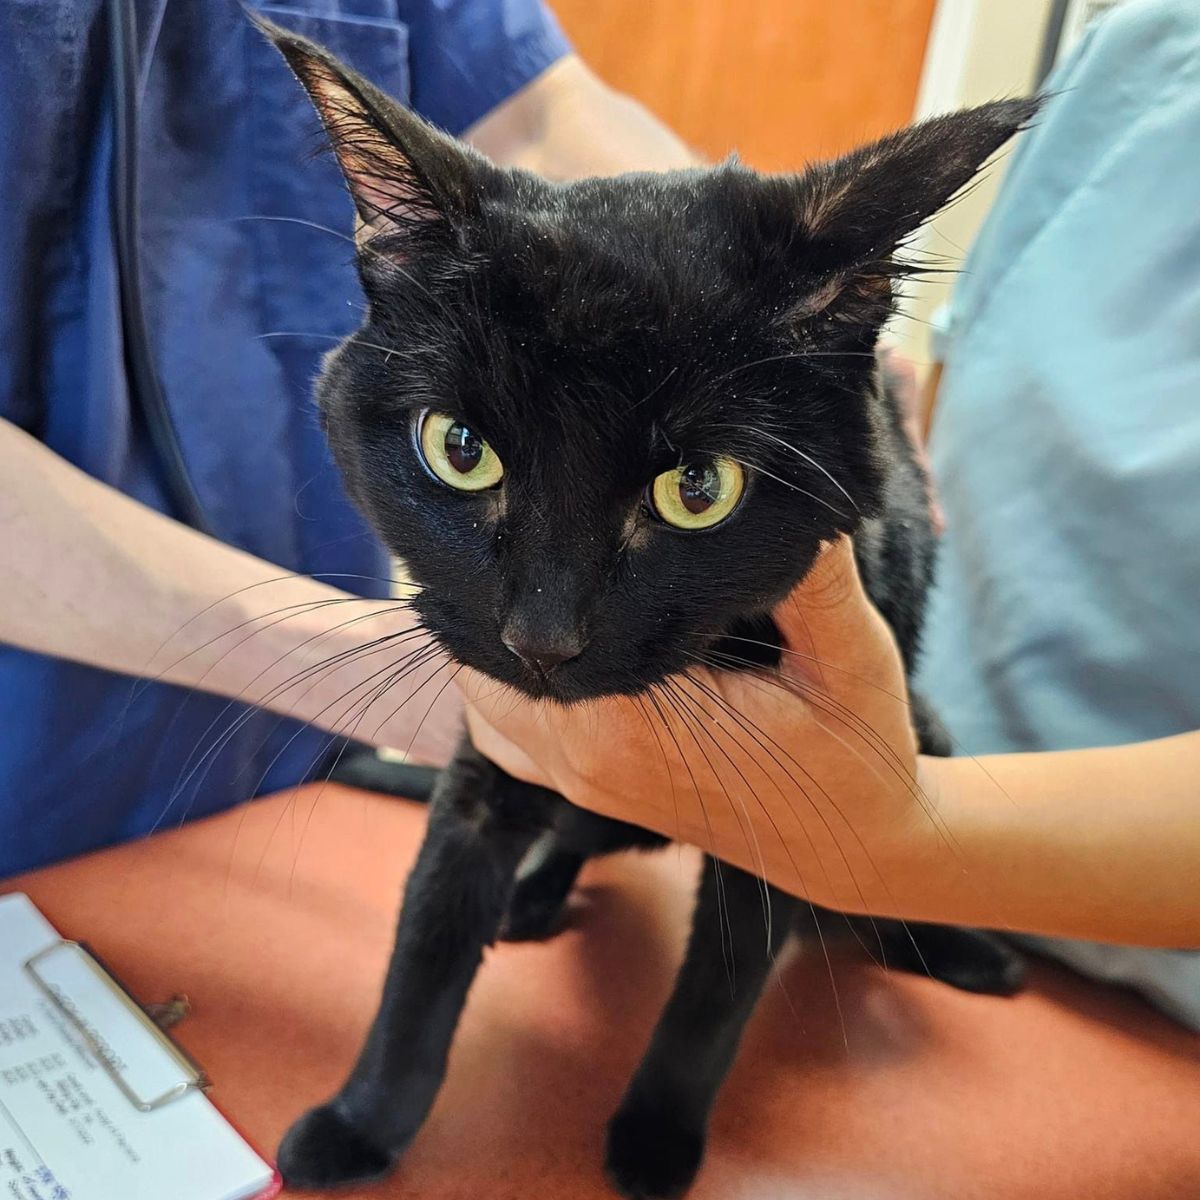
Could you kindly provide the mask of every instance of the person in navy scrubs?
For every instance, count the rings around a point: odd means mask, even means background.
[[[0,530],[0,877],[196,817],[307,778],[326,758],[337,709],[320,687],[273,698],[276,713],[240,704],[260,670],[320,633],[325,655],[362,642],[344,610],[319,604],[336,586],[366,595],[387,595],[392,567],[347,500],[327,454],[310,395],[321,355],[357,324],[362,302],[352,260],[353,209],[332,160],[311,157],[321,138],[310,104],[279,56],[233,0],[0,0]],[[274,22],[311,36],[433,123],[472,142],[495,160],[559,178],[691,164],[689,150],[641,107],[604,86],[574,54],[550,12],[537,0],[298,0],[251,6]],[[121,258],[120,123],[135,111],[137,266],[144,344],[175,434],[196,511],[185,511],[146,413],[135,398],[138,381]],[[225,640],[218,659],[202,643],[286,605],[295,616],[239,646]],[[123,60],[109,35],[114,19],[126,30],[132,51]],[[397,719],[398,742],[416,729],[423,704]],[[284,592],[252,584],[295,572]]]

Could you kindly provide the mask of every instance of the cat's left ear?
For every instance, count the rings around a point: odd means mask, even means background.
[[[893,258],[906,239],[968,184],[991,155],[1032,120],[1039,107],[1038,98],[1000,101],[926,120],[830,162],[818,164],[789,182],[791,213],[799,225],[793,245],[799,256],[796,267],[814,284],[796,316],[824,313],[867,322],[884,319],[891,308],[891,279],[907,270]]]
[[[478,210],[480,181],[493,167],[483,157],[410,112],[318,44],[253,14],[250,19],[280,52],[310,96],[324,126],[358,212],[357,241],[361,242],[376,233],[401,232],[432,234],[449,231]]]

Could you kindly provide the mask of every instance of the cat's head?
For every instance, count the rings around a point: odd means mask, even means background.
[[[567,701],[638,689],[694,662],[691,656],[735,617],[762,613],[804,576],[823,541],[853,528],[879,505],[883,467],[878,454],[873,352],[879,329],[893,308],[898,248],[1032,115],[1033,103],[1009,100],[930,121],[797,176],[762,177],[738,165],[552,184],[526,172],[501,169],[418,119],[315,45],[284,31],[269,29],[324,121],[359,214],[359,265],[369,306],[362,327],[329,357],[317,391],[332,447],[358,505],[423,588],[415,603],[423,620],[455,658],[529,693]]]

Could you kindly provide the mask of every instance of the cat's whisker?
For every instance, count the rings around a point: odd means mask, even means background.
[[[767,958],[773,968],[778,965],[778,956],[773,952],[772,947],[774,935],[774,911],[767,882],[766,866],[762,865],[761,873],[755,876],[762,897],[763,915],[763,931],[766,936],[766,950]],[[786,842],[772,816],[765,806],[761,803],[745,774],[738,766],[726,749],[716,739],[711,731],[697,720],[697,727],[721,753],[736,771],[746,788],[755,799],[774,830],[775,834],[788,857],[792,858],[791,852],[788,848]],[[774,972],[776,981],[794,1015],[797,1007],[792,1003],[792,996],[788,994],[787,987],[778,972]],[[833,966],[829,963],[829,982],[833,989],[835,998],[835,1007],[838,1007],[840,1017],[840,1004],[836,998],[836,985],[833,978]],[[746,821],[752,826],[749,813],[742,804],[742,808],[745,813]],[[797,876],[803,880],[803,876],[800,872],[798,866],[793,860],[793,865],[797,872]],[[706,712],[701,704],[700,709],[712,721],[712,714]],[[845,1037],[845,1022],[842,1022],[842,1037]],[[683,695],[683,688],[676,689]],[[757,835],[755,835],[755,845],[757,849]],[[762,857],[760,851],[760,863],[762,863]],[[827,953],[826,957],[827,965],[829,961]],[[713,859],[714,865],[717,859]]]
[[[892,774],[919,805],[947,847],[957,854],[957,843],[930,799],[885,740],[868,724],[824,691],[796,680],[786,681],[777,674],[747,669],[755,664],[714,652],[706,665],[720,669],[737,668],[740,679],[755,687],[775,687],[797,697],[835,719],[850,730],[885,762]],[[876,764],[869,762],[859,750],[822,723],[821,728],[853,754],[884,783],[888,782]]]
[[[687,672],[681,677],[701,689],[710,700],[719,704],[744,732],[748,733],[758,746],[765,751],[774,764],[799,791],[811,808],[819,814],[819,810],[801,781],[791,774],[763,740],[763,736],[757,726],[742,715],[717,692]],[[747,756],[759,769],[780,795],[822,869],[827,887],[832,891],[832,881],[806,825],[795,809],[783,788],[753,755],[747,752]],[[807,892],[807,883],[798,865],[792,861],[801,890]],[[790,847],[786,839],[779,835],[781,844],[791,860]]]
[[[349,740],[354,737],[365,713],[373,701],[389,683],[392,677],[388,677],[367,690],[366,696],[354,698],[347,707],[339,711],[336,720],[337,727],[349,729],[334,763],[339,762]],[[294,809],[301,783],[293,788],[288,804],[280,812],[264,844],[252,878],[252,883],[256,885],[269,851],[286,812],[293,815],[293,845],[295,841]],[[328,751],[337,735],[331,735],[323,743],[317,754],[310,761],[305,775],[310,774]],[[297,730],[288,740],[265,770],[255,789],[256,793],[276,762],[303,730]],[[334,704],[338,703],[359,689],[360,684],[347,690]],[[298,854],[298,849],[293,857],[289,889],[294,876]],[[328,776],[319,787],[317,798],[318,802],[328,781]],[[310,817],[315,808],[315,804],[310,810]]]
[[[157,648],[147,664],[147,669],[169,644],[193,624],[222,604],[262,587],[283,583],[315,580],[325,582],[335,579],[348,579],[386,584],[407,589],[414,594],[422,590],[419,585],[391,578],[348,572],[312,572],[305,574],[288,572],[277,576],[258,581],[234,590],[212,601],[197,611],[173,631]],[[135,686],[146,686],[152,679],[140,679]],[[403,598],[397,597],[394,602],[407,603]],[[356,597],[345,597],[348,601]]]
[[[361,724],[366,715],[382,696],[400,680],[392,676],[368,696],[365,703],[356,717],[350,730],[349,738],[345,739],[327,773],[325,779],[318,788],[316,796],[310,808],[304,824],[301,829],[295,857],[293,861],[293,868],[289,888],[294,880],[296,865],[312,819],[316,808],[324,794],[329,781],[350,744],[350,738],[356,738]],[[418,736],[422,725],[443,691],[453,680],[462,668],[458,665],[454,671],[435,697],[418,724],[408,751]],[[425,680],[407,698],[412,698],[429,680]],[[431,679],[447,664],[443,663],[439,665]],[[373,741],[386,721],[377,726]],[[403,702],[393,711],[392,716],[403,706]]]
[[[915,778],[898,771],[893,771],[902,781],[906,789],[918,805],[946,848],[957,856],[961,845],[932,800],[923,790]],[[827,706],[833,703],[824,693],[817,691],[803,696],[808,703],[852,731],[862,740],[870,742],[856,727],[849,711]],[[887,781],[878,768],[850,743],[827,724],[814,717],[822,730],[853,754],[883,782]]]
[[[270,610],[247,619],[215,635],[159,670],[150,670],[156,659],[193,622],[226,601],[263,585],[305,578],[290,574],[241,588],[210,604],[180,626],[159,644],[147,662],[139,678],[132,682],[125,704],[99,740],[98,745],[102,746],[122,729],[131,707],[148,687],[163,680],[166,676],[196,654],[247,625],[266,620],[284,611],[317,611],[328,604],[366,602],[366,598],[351,596],[316,600]],[[168,732],[173,729],[187,703],[186,697],[179,703],[168,727]],[[387,603],[398,609],[410,605],[409,599],[395,598]],[[201,678],[207,678],[211,665]]]
[[[713,451],[700,451],[699,453],[714,457],[729,457],[747,470],[753,471],[809,498],[825,507],[842,521],[849,521],[853,518],[848,514],[843,512],[824,498],[774,474],[759,464],[743,460],[736,457],[720,455]]]
[[[676,842],[682,842],[682,827],[680,817],[677,792],[675,786],[674,776],[664,747],[653,722],[645,710],[644,703],[646,698],[643,694],[631,698],[657,745],[663,761],[671,791],[673,808],[675,813],[676,833]]]
[[[685,673],[683,679],[687,682],[695,685],[699,688],[713,701],[728,713],[742,730],[746,732],[750,732],[751,736],[762,749],[767,750],[767,754],[792,782],[794,786],[800,786],[800,790],[811,805],[812,801],[805,789],[787,769],[779,762],[779,758],[775,756],[768,746],[763,745],[761,738],[756,736],[757,726],[747,720],[717,692],[711,689],[700,680],[697,679],[689,673]],[[877,959],[875,954],[859,934],[858,930],[850,918],[844,916],[844,914],[839,914],[846,922],[847,928],[862,949],[867,958],[878,966],[887,967],[887,962],[886,955],[883,955],[883,940],[874,917],[869,916],[865,918],[869,922],[871,930],[874,933],[877,946],[881,951],[882,959]],[[761,763],[757,763],[753,755],[748,755],[751,762],[755,762],[756,766],[760,769],[769,782],[773,785],[780,794],[788,808],[792,813],[793,817],[797,819],[799,825],[802,829],[806,839],[808,839],[810,847],[822,869],[822,873],[826,879],[827,886],[832,890],[832,884],[829,879],[828,872],[824,866],[820,854],[817,854],[815,845],[812,841],[804,824],[798,817],[786,795],[777,782],[771,778],[769,773],[764,770]],[[835,1007],[840,1008],[840,1002],[836,993],[836,981],[834,977],[833,966],[833,962],[829,954],[824,933],[821,927],[820,915],[815,910],[811,912],[818,940],[821,944],[822,953],[829,974],[830,986],[834,992],[834,997]],[[824,819],[819,809],[814,808],[817,812],[818,816],[822,816],[822,821],[834,843],[845,866],[848,875],[850,875],[854,888],[858,894],[859,901],[863,908],[867,907],[862,887],[860,887],[851,865],[840,845],[840,840],[836,834],[834,829]],[[781,838],[778,827],[770,816],[768,811],[762,802],[758,802],[772,824],[776,831],[776,836],[779,836],[781,844],[790,860],[792,867],[798,878],[802,894],[808,892],[808,888],[805,883],[803,871],[801,871],[785,840]],[[905,922],[899,922],[907,937],[913,945],[914,952],[916,952],[918,960],[922,961],[924,967],[924,960],[919,945],[913,935],[911,930]],[[864,853],[868,854],[868,859],[871,864],[872,868],[884,888],[890,896],[890,890],[887,885],[887,881],[882,876],[878,870],[876,865],[867,852],[862,844],[862,840],[859,840],[851,827],[851,832],[859,842],[863,849]],[[746,785],[752,794],[755,794],[749,784],[749,780],[745,780],[745,775],[739,772]],[[705,732],[709,738],[714,744],[718,744],[710,731],[706,728]],[[845,1022],[841,1021],[842,1037],[846,1038],[846,1033]],[[838,810],[842,820],[846,823],[844,815]],[[734,767],[737,766],[730,760]],[[821,785],[817,785],[819,789]]]
[[[280,331],[268,331],[256,335],[254,340],[268,340],[280,338],[307,338],[335,342],[345,341],[348,335],[339,335],[331,334],[321,331],[303,331],[284,330]]]
[[[419,626],[399,631],[347,649],[293,675],[271,691],[258,703],[258,707],[265,707],[295,686],[310,677],[314,680],[310,687],[295,697],[297,701],[307,696],[321,673],[333,666],[374,653],[375,649],[386,645],[397,644],[425,635],[424,629]],[[184,769],[199,746],[229,710],[244,699],[257,682],[291,655],[358,623],[372,619],[380,614],[370,613],[357,616],[307,638],[265,666],[232,697],[205,730],[184,763]],[[245,714],[248,720],[252,713],[251,709]]]
[[[315,720],[319,720],[346,697],[365,688],[372,702],[383,695],[392,687],[430,661],[441,656],[437,647],[429,646],[415,649],[399,663],[391,662],[365,679],[358,682],[316,714]],[[268,775],[291,744],[304,731],[303,727],[296,730],[268,764],[255,787],[255,791],[259,790]],[[340,729],[346,717],[340,713],[332,723]],[[372,686],[382,675],[382,683]]]
[[[707,652],[712,666],[746,672],[756,684],[768,684],[807,700],[816,697],[842,715],[844,722],[849,725],[857,723],[857,734],[882,758],[888,761],[890,767],[911,790],[915,780],[891,745],[871,726],[849,708],[834,698],[828,689],[812,682],[774,672],[763,671],[754,661],[711,648]]]
[[[671,740],[690,780],[700,808],[709,843],[713,845],[713,830],[702,793],[688,757],[683,751],[669,718],[660,708],[658,702],[659,697],[679,717],[678,702],[660,682],[652,686],[647,695],[651,697],[663,723],[663,728]],[[729,915],[721,864],[718,858],[712,856],[716,885],[719,928],[723,958],[731,990],[734,986],[734,974],[732,960],[732,924]],[[728,929],[728,941],[725,935]]]
[[[744,774],[712,734],[692,711],[690,725],[687,721],[688,709],[692,702],[676,681],[669,681],[669,685],[682,701],[680,710],[694,742],[705,760],[714,779],[721,788],[738,824],[753,859],[757,859],[755,876],[760,888],[768,948],[771,942],[772,926],[772,913],[769,894],[766,883],[766,868],[760,844],[745,802],[739,796],[738,805],[745,819],[745,826],[737,815],[738,811],[728,790],[704,748],[695,730],[705,733],[712,744],[719,750],[734,769],[752,795],[753,791]],[[772,820],[777,837],[783,840]]]
[[[835,1010],[838,1020],[844,1048],[849,1053],[848,1034],[844,1015],[836,982],[832,958],[830,954],[824,932],[821,927],[819,909],[815,906],[809,906],[809,910],[817,936],[826,968],[826,972],[830,982],[831,992]]]
[[[762,731],[755,724],[744,717],[717,693],[713,692],[693,677],[689,677],[695,682],[709,691],[713,698],[730,712],[739,723],[745,720],[750,727],[751,736],[758,742],[758,732],[769,739],[772,745],[778,747],[788,760],[794,763],[817,788],[826,801],[837,815],[848,830],[870,865],[873,874],[877,878],[887,894],[891,898],[890,886],[875,862],[873,857],[855,828],[849,821],[842,810],[823,787],[798,763],[772,739]],[[833,841],[845,868],[850,877],[861,906],[863,910],[869,912],[869,906],[866,901],[864,893],[835,832],[819,807],[814,805],[806,790],[801,788],[802,793],[822,821],[823,826]],[[798,783],[786,769],[782,767],[769,748],[764,747],[774,760],[793,783]],[[853,749],[835,733],[822,724],[822,728],[848,749]],[[832,888],[828,875],[822,863],[822,868],[827,884]],[[869,918],[878,940],[878,931],[873,918]],[[904,929],[912,941],[912,935],[905,924]],[[810,847],[816,852],[810,837],[809,840]],[[791,805],[784,796],[785,801],[790,809]],[[806,837],[808,830],[804,830]],[[821,862],[819,855],[817,862]]]
[[[848,1052],[848,1035],[836,982],[832,959],[829,953],[828,946],[823,931],[820,926],[818,914],[816,909],[810,906],[810,910],[812,914],[826,968],[830,983],[835,1009],[838,1019],[844,1045]],[[796,872],[797,876],[800,881],[800,886],[802,895],[806,890],[803,880],[803,875],[790,852],[786,842],[779,833],[778,828],[772,818],[771,823],[776,830],[777,836],[780,836],[780,840]],[[769,905],[769,897],[764,883],[763,891],[764,901]],[[734,710],[729,706],[725,705],[726,710],[734,716]],[[768,947],[770,943],[770,924],[768,918]],[[760,806],[770,819],[769,814],[759,800]],[[835,845],[840,846],[835,836],[834,838]],[[710,739],[714,741],[713,735],[709,733]],[[848,862],[846,870],[850,870]],[[748,756],[754,761],[753,756]],[[747,780],[747,788],[750,786]],[[853,879],[853,872],[851,871],[851,876]],[[753,796],[753,789],[750,789]],[[813,849],[815,855],[815,846]],[[743,780],[746,778],[742,775]]]
[[[912,796],[924,805],[929,799],[922,790],[916,777],[907,767],[899,755],[879,732],[851,708],[837,700],[824,688],[803,680],[789,680],[795,687],[795,694],[806,700],[810,705],[816,704],[822,711],[838,720],[875,752],[878,757],[886,762],[892,773]],[[781,687],[786,687],[780,676],[771,681]]]
[[[386,346],[364,340],[355,335],[333,335],[315,331],[271,331],[255,335],[258,340],[292,337],[307,338],[336,342],[379,351],[385,355],[385,362],[390,361],[391,357],[404,353],[400,348]]]
[[[252,710],[238,716],[218,737],[205,753],[199,757],[185,778],[181,779],[173,790],[156,822],[156,828],[194,782],[191,788],[193,799],[188,801],[177,823],[180,827],[186,821],[195,798],[200,792],[219,756],[237,734],[255,714]],[[277,732],[286,719],[278,716],[260,743],[257,752],[262,750]],[[235,780],[244,778],[248,763],[237,772]],[[329,735],[322,744],[327,747],[333,743],[336,735]],[[313,761],[314,765],[326,751],[321,749]],[[302,730],[289,737],[290,744]],[[260,784],[251,795],[261,791]],[[242,826],[239,818],[239,831]]]
[[[400,275],[429,299],[444,309],[444,302],[406,271],[394,257],[372,245],[372,239],[359,240],[344,232],[312,220],[286,215],[247,214],[231,219],[235,222],[263,221],[296,225],[331,235],[353,246],[357,254],[373,257],[388,269]]]
[[[895,693],[871,680],[835,663],[786,647],[779,646],[774,643],[732,634],[698,632],[689,636],[710,640],[720,638],[726,640],[743,642],[777,650],[782,653],[812,662],[824,668],[836,671],[883,694],[910,709],[912,704],[909,698]],[[758,673],[756,664],[751,660],[729,655],[722,655],[728,662],[720,669],[748,670]],[[960,752],[964,749],[963,744],[946,729],[945,734],[953,748]],[[1012,796],[997,780],[992,780],[996,787],[1012,805],[1017,804]],[[991,774],[977,756],[964,753],[963,757],[969,758],[991,778]]]
[[[449,665],[453,666],[452,672],[435,695],[422,717],[418,722],[412,738],[406,750],[406,754],[410,754],[423,727],[425,722],[429,717],[447,688],[453,684],[459,674],[464,668],[464,664],[443,664],[443,666]]]
[[[248,809],[248,805],[241,805],[241,810],[235,832],[233,844],[226,874],[225,891],[227,896],[232,879],[232,872],[237,853],[237,848]],[[337,734],[331,734],[322,741],[320,748],[310,763],[308,771],[302,773],[305,777],[314,769],[319,761],[327,754],[329,749],[341,735]],[[362,656],[375,652],[382,647],[373,643],[368,643],[361,647],[355,648],[354,655],[359,656],[360,652],[366,652]],[[310,808],[304,827],[306,831],[315,811],[316,805],[318,803],[323,792],[323,788],[319,792],[313,804]],[[286,718],[281,716],[275,722],[270,732],[261,744],[265,746]],[[349,744],[349,739],[343,736],[343,745],[340,749],[338,755],[330,769],[331,773],[333,768],[341,758]],[[265,779],[271,768],[269,767],[262,774],[257,785],[253,790],[254,795],[260,790]],[[288,806],[288,812],[294,812],[294,805],[297,791],[301,785],[298,783],[293,791],[292,798]],[[269,846],[279,825],[278,820],[268,839],[267,846]],[[254,878],[257,879],[264,858],[260,856],[258,866],[256,869]],[[167,805],[167,810],[173,805],[177,797],[174,793],[169,799]],[[289,740],[287,745],[290,745],[302,730],[298,730]],[[377,643],[383,643],[390,642],[390,638],[377,639]],[[357,721],[351,731],[351,737],[357,728]],[[293,879],[294,875],[296,859],[293,862]],[[239,722],[234,721],[234,730],[238,726]],[[327,664],[321,663],[317,667],[323,667]],[[223,712],[228,711],[229,706],[227,705]],[[205,776],[212,765],[210,761],[210,768],[206,769]],[[239,779],[244,772],[244,767],[243,771],[239,773]],[[164,809],[164,813],[160,815],[160,822],[165,813]],[[243,714],[247,719],[251,714]],[[194,754],[198,744],[191,753]],[[294,819],[293,821],[293,835],[294,833]],[[325,782],[328,783],[328,776]],[[413,631],[417,633],[422,631]],[[348,695],[348,692],[342,695]],[[285,745],[284,749],[288,748]],[[277,754],[276,758],[280,757]],[[297,674],[304,674],[303,672]],[[339,727],[341,723],[339,720]],[[213,760],[215,762],[215,755]],[[219,747],[217,752],[219,753]]]
[[[196,781],[195,791],[199,788],[219,753],[230,743],[244,725],[293,687],[332,668],[374,653],[387,644],[404,641],[424,633],[424,630],[410,630],[397,634],[388,635],[342,652],[294,674],[257,702],[260,707],[248,707],[237,716],[193,764],[199,750],[220,721],[239,702],[236,698],[229,701],[209,724],[185,759],[175,784],[162,811],[150,831],[157,829],[167,814],[203,767],[205,772]],[[428,645],[411,652],[409,656],[432,650]],[[276,729],[287,718],[279,717],[274,725]],[[303,730],[298,730],[289,741],[288,745]],[[316,715],[323,716],[326,709]],[[378,672],[369,679],[377,678]]]
[[[232,653],[260,634],[297,616],[310,615],[327,607],[353,603],[386,604],[386,608],[376,610],[317,634],[297,644],[295,649],[299,650],[317,640],[358,621],[364,621],[402,611],[409,607],[405,601],[381,601],[364,597],[336,597],[285,606],[244,620],[215,635],[165,667],[152,678],[159,679],[176,669],[186,661],[223,639],[249,626],[255,626],[252,632],[228,648],[206,668],[193,686],[200,686],[214,668]],[[251,686],[261,676],[257,676],[246,685]]]
[[[480,693],[472,698],[472,702],[477,704],[502,694],[512,694],[515,690],[509,685],[499,681],[495,681],[496,686],[489,691]]]
[[[252,214],[231,218],[233,223],[242,223],[255,221],[291,224],[308,228],[328,234],[346,242],[352,246],[356,245],[355,239],[347,233],[308,219],[284,215]]]
[[[773,828],[777,837],[792,863],[804,891],[803,875],[791,854],[790,850],[769,811],[759,800],[744,773],[731,756],[693,711],[692,716],[695,729],[705,734],[712,745],[720,752],[737,774],[750,794],[757,802]],[[774,965],[777,957],[772,951],[774,914],[765,877],[765,867],[762,867],[759,873],[754,876],[759,886],[764,913],[764,922],[766,941],[765,951],[770,962]],[[830,978],[831,988],[834,994],[835,1006],[838,1010],[844,1040],[846,1035],[844,1020],[841,1019],[840,1005],[831,962],[825,944],[823,935],[818,926],[818,933]],[[672,684],[673,688],[689,705],[693,705],[711,720],[716,719],[704,708],[702,703],[687,699],[680,684]],[[717,773],[693,730],[689,729],[694,740],[716,778],[721,782]],[[761,769],[761,765],[756,762],[753,755],[747,753],[744,746],[738,746],[746,754],[749,760]],[[753,826],[749,812],[742,802],[742,810],[752,830]],[[790,1006],[791,1000],[781,978],[779,983]],[[721,785],[728,801],[729,795],[722,781]],[[757,848],[757,836],[755,836],[755,848]],[[732,944],[732,928],[730,934]],[[714,858],[714,864],[719,865]],[[761,851],[759,855],[761,861]]]
[[[886,971],[888,966],[883,938],[875,917],[868,912],[865,918],[869,925],[880,953],[879,959],[859,934],[856,923],[845,913],[834,913],[842,918],[851,934],[870,961]],[[746,719],[718,693],[709,688],[689,673],[685,673],[684,678],[700,687],[707,694],[733,716],[743,728],[747,728],[756,742],[760,741],[754,732],[758,727]],[[898,918],[898,923],[912,947],[917,959],[925,973],[932,978],[932,973],[926,963],[920,945],[907,921]],[[833,830],[826,821],[825,826],[831,836],[857,892],[861,905],[864,909],[868,908],[862,890]],[[886,879],[878,869],[855,830],[851,826],[851,832],[867,857],[874,873],[890,899],[893,895]],[[831,985],[836,988],[832,975],[832,967],[825,944],[818,913],[814,908],[812,915],[815,929],[822,943],[822,948],[831,977]],[[801,821],[801,827],[815,856],[822,867],[822,872],[825,877],[826,885],[833,889],[827,872],[806,829]],[[782,765],[768,747],[767,752],[793,783],[800,786],[791,774]],[[789,851],[789,857],[801,883],[801,893],[808,893],[802,876]],[[776,787],[788,808],[796,815],[786,796],[775,781],[770,780]],[[801,785],[801,791],[810,804],[813,804],[806,791]],[[838,813],[846,824],[845,817],[838,809]],[[895,986],[888,975],[889,986]],[[845,1031],[843,1025],[843,1036]]]
[[[671,791],[673,807],[675,815],[677,832],[682,831],[678,798],[675,780],[675,775],[672,769],[663,744],[653,723],[645,713],[650,728],[663,758]],[[650,684],[644,693],[636,698],[640,707],[643,700],[653,707],[661,722],[665,722],[665,718],[653,694],[654,684]]]
[[[187,770],[188,765],[204,741],[220,721],[247,693],[262,677],[291,655],[358,623],[397,611],[402,611],[404,606],[400,605],[352,618],[308,637],[269,663],[250,679],[234,697],[229,698],[225,705],[210,722],[190,751],[181,768],[180,774]],[[194,686],[199,688],[212,670],[232,652],[272,625],[280,624],[289,617],[286,616],[271,622],[269,626],[254,631],[227,650],[200,675]],[[190,698],[190,694],[183,698],[177,706],[162,739],[164,744],[169,743],[171,733],[180,719]],[[309,612],[328,604],[338,604],[350,602],[357,598],[340,598],[332,601],[314,602],[300,606],[289,606]],[[315,665],[312,670],[317,673],[336,662],[340,656],[332,656]],[[352,656],[357,657],[363,649],[360,645],[341,653],[348,658]],[[419,625],[415,629],[399,632],[405,635],[401,640],[409,640],[408,634],[419,635],[423,631]],[[172,795],[168,800],[167,807],[173,805],[177,797],[173,790]],[[311,689],[311,685],[295,698],[302,699]],[[244,715],[247,721],[253,716],[254,710],[250,710]],[[154,828],[158,827],[166,810],[155,822]],[[264,706],[274,698],[273,694],[263,701]],[[385,643],[392,635],[378,640]],[[284,718],[280,717],[276,724],[276,729]],[[292,676],[292,682],[298,681],[299,676]],[[235,628],[243,628],[247,621]],[[234,728],[231,733],[235,735],[238,729]],[[224,634],[210,641],[219,640]],[[178,776],[175,787],[179,786]],[[294,611],[289,616],[297,615]],[[208,774],[207,769],[203,778]]]
[[[769,810],[758,797],[745,775],[709,730],[705,727],[703,730],[710,740],[721,752],[740,777],[751,795],[759,806],[771,825],[781,846],[788,858],[799,884],[801,894],[808,894],[808,889],[804,875],[795,859],[788,842],[779,829],[778,825],[772,816]],[[841,1008],[832,961],[816,911],[812,910],[812,914],[818,938],[829,977],[835,1008],[838,1014],[843,1040],[848,1050],[848,1036]],[[769,774],[756,759],[754,755],[748,752],[735,736],[733,740],[738,747],[757,768],[761,771],[764,776],[778,791],[795,819],[796,815],[785,794],[776,781],[772,780]],[[764,903],[767,907],[766,933],[768,957],[773,965],[776,961],[776,957],[770,950],[772,942],[772,911],[769,905],[769,900],[764,877],[761,881],[763,885],[763,893]],[[716,693],[712,692],[701,684],[701,688],[712,699],[716,700],[727,713],[738,720],[738,713]],[[863,947],[871,961],[876,961],[868,949],[858,936],[849,918],[844,918],[851,931]],[[783,981],[780,977],[778,981],[788,1003],[795,1010]],[[816,850],[802,821],[799,823],[816,857]],[[685,672],[680,682],[686,682],[699,684],[691,675]],[[698,701],[697,705],[710,719],[720,721],[704,709],[703,703]],[[828,876],[823,863],[818,857],[828,884]],[[807,798],[807,794],[802,787],[801,790]],[[839,844],[835,836],[835,845]],[[850,870],[848,862],[846,869]],[[873,918],[869,918],[872,922],[874,926]],[[749,821],[749,813],[746,817]],[[793,783],[797,782],[793,778]]]
[[[775,643],[743,636],[725,633],[698,631],[687,635],[710,643],[718,639],[745,643],[775,650],[780,653],[806,660],[824,668],[830,669],[867,686],[911,709],[911,703],[908,697],[897,694],[867,678],[837,664],[788,647],[780,646]],[[750,665],[750,660],[741,660],[746,666]]]
[[[710,386],[719,386],[745,371],[778,362],[795,361],[803,361],[822,358],[867,358],[875,360],[877,356],[874,352],[862,351],[812,351],[796,350],[761,358],[736,366],[713,380]]]
[[[811,798],[806,787],[787,769],[763,739],[769,740],[771,745],[778,746],[761,728],[747,718],[717,692],[689,673],[683,677],[698,687],[728,714],[744,732],[748,733],[758,746],[765,751],[775,765],[801,794],[817,816],[834,845],[863,908],[868,908],[862,888],[838,836],[822,810]],[[830,894],[834,893],[832,881],[823,858],[818,852],[810,832],[781,787],[760,764],[755,763],[776,789],[799,827],[817,861]],[[816,788],[847,825],[875,874],[887,887],[872,857],[860,838],[822,786],[789,755],[783,752]],[[797,875],[802,893],[808,893],[807,884],[787,844],[781,837],[781,842]]]
[[[821,819],[826,830],[833,841],[845,868],[853,883],[863,909],[868,907],[861,887],[837,836],[809,795],[807,789],[783,765],[775,754],[761,739],[766,736],[757,725],[742,714],[721,695],[689,672],[685,672],[683,678],[698,687],[713,701],[720,705],[735,721],[767,754],[792,784],[799,789],[805,800]],[[827,887],[832,895],[834,890],[828,870],[806,826],[795,810],[783,789],[759,763],[755,762],[765,777],[775,788],[799,827],[820,867]],[[803,874],[791,853],[790,847],[781,835],[780,840],[799,881],[801,893],[808,894],[809,890]],[[871,866],[885,888],[887,884],[859,838],[858,841]],[[847,925],[873,962],[875,958],[858,936],[853,924],[847,919]],[[867,916],[870,922],[878,937],[878,931],[873,917]],[[819,790],[824,791],[816,781],[812,780]]]
[[[376,727],[372,737],[373,742],[378,740],[379,733],[393,721],[399,712],[425,688],[440,672],[448,667],[453,667],[451,673],[436,692],[416,726],[407,746],[403,751],[406,756],[411,753],[425,721],[446,689],[462,669],[462,665],[453,663],[444,657],[438,664],[428,679],[424,680],[414,689],[408,692],[405,696]]]
[[[856,511],[861,511],[858,504],[847,490],[829,471],[810,455],[784,440],[760,428],[749,426],[744,428],[743,432],[753,434],[767,439],[781,446],[795,454],[813,467],[826,477],[830,482],[849,502]]]
[[[632,405],[633,410],[645,404],[661,391],[661,390],[679,371],[679,366],[674,366],[664,376],[651,390],[638,401]]]

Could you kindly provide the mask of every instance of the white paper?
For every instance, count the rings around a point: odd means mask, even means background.
[[[0,896],[0,1196],[5,1200],[248,1200],[267,1190],[274,1173],[201,1093],[194,1090],[151,1113],[140,1113],[118,1087],[67,1018],[38,987],[23,966],[30,957],[59,941],[59,935],[24,895]],[[71,1004],[136,1094],[150,1098],[168,1090],[183,1077],[178,1063],[91,971],[86,959],[64,950],[43,959],[38,973]]]

